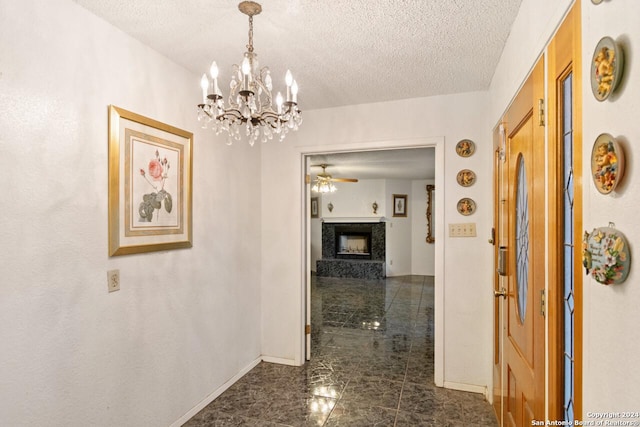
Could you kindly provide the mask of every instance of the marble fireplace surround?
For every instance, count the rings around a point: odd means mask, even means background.
[[[384,278],[386,269],[385,256],[386,247],[385,238],[386,229],[383,217],[369,217],[365,218],[324,218],[322,225],[322,259],[318,260],[316,268],[318,276],[331,277],[343,277],[369,279],[379,279]],[[336,242],[340,234],[349,234],[361,236],[370,235],[369,242],[368,255],[364,256],[357,254],[339,254]]]

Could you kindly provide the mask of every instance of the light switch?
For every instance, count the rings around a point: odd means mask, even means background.
[[[449,237],[476,237],[476,223],[458,223],[456,224],[449,224]]]

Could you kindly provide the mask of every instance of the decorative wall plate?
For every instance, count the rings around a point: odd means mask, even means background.
[[[587,271],[595,280],[604,285],[619,284],[625,281],[629,273],[631,256],[630,255],[628,243],[624,235],[613,227],[609,226],[595,229],[590,234],[585,231],[583,239],[583,264]]]
[[[597,4],[596,5],[601,3],[603,0],[591,0],[593,4]]]
[[[459,171],[457,175],[457,180],[458,184],[464,187],[468,187],[474,184],[476,180],[476,174],[472,171],[468,169],[464,169],[460,171]]]
[[[459,156],[464,157],[469,157],[473,155],[475,151],[475,144],[473,141],[466,139],[459,141],[456,146],[456,152]]]
[[[458,201],[457,205],[457,209],[459,213],[463,215],[468,216],[472,214],[476,211],[476,205],[474,201],[472,199],[468,198],[463,198]]]
[[[603,37],[597,45],[593,55],[591,66],[591,85],[593,94],[598,101],[603,101],[609,97],[611,93],[615,90],[622,76],[624,60],[622,50],[611,37]]]
[[[608,194],[614,190],[623,176],[624,170],[624,154],[620,146],[610,134],[604,133],[597,137],[592,148],[591,161],[591,168],[592,176],[596,189],[603,194]]]

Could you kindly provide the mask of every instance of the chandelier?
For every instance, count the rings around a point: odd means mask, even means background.
[[[337,189],[333,183],[329,177],[329,179],[318,176],[311,190],[314,192],[324,193],[335,192]]]
[[[226,106],[218,83],[218,68],[215,60],[210,67],[210,76],[203,74],[201,81],[203,100],[198,106],[198,119],[205,129],[209,123],[217,135],[223,132],[227,133],[227,145],[240,140],[244,134],[252,147],[256,141],[266,142],[276,136],[282,141],[290,130],[297,130],[302,121],[301,113],[297,105],[298,86],[288,69],[285,76],[286,90],[286,99],[278,92],[275,99],[276,108],[273,107],[272,80],[268,67],[260,68],[253,45],[253,17],[262,11],[261,5],[252,1],[242,1],[238,7],[241,12],[249,16],[249,41],[241,66],[233,65],[234,70],[229,87],[229,94]]]
[[[313,192],[324,193],[331,193],[336,191],[337,189],[333,182],[349,182],[353,183],[358,182],[358,179],[352,178],[335,178],[330,175],[326,172],[326,168],[330,165],[325,164],[315,165],[322,168],[322,172],[317,174],[315,179],[314,184],[311,189]]]

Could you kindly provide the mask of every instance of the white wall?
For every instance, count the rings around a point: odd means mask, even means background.
[[[386,227],[386,273],[389,277],[405,275],[411,274],[411,251],[412,247],[411,240],[412,223],[410,214],[413,204],[411,193],[411,181],[407,180],[386,180],[386,190],[385,217],[387,218]],[[393,194],[407,195],[406,217],[394,217],[393,214],[394,209]]]
[[[640,382],[640,333],[637,326],[640,322],[640,311],[637,306],[640,301],[640,257],[635,249],[640,241],[640,231],[636,216],[640,206],[640,190],[637,173],[640,169],[640,157],[638,150],[640,131],[637,125],[640,108],[640,83],[636,58],[640,44],[640,5],[634,0],[604,1],[599,7],[583,0],[583,103],[583,144],[584,226],[587,231],[614,222],[617,229],[624,233],[631,246],[631,262],[630,273],[625,283],[617,286],[604,286],[589,278],[584,281],[584,370],[583,384],[584,413],[599,411],[604,407],[608,411],[628,411],[622,408],[638,408],[640,393],[637,386]],[[590,63],[596,44],[604,36],[610,36],[622,44],[625,55],[625,69],[621,87],[605,102],[595,101],[588,80]],[[590,157],[593,144],[598,135],[604,132],[610,133],[620,141],[626,154],[626,170],[623,180],[614,192],[606,196],[597,192],[589,173]]]
[[[2,348],[0,360],[0,425],[95,426],[168,426],[260,357],[260,193],[260,147],[250,149],[241,144],[229,147],[198,128],[194,112],[199,79],[68,0],[0,0],[0,168],[3,178],[0,220],[0,339]],[[107,117],[109,103],[195,133],[193,175],[193,248],[109,258],[107,254]],[[120,269],[121,291],[107,294],[106,270]]]
[[[278,184],[279,193],[263,196],[262,217],[263,228],[262,247],[263,284],[262,297],[263,319],[263,354],[297,363],[301,363],[303,312],[302,207],[304,194],[302,158],[304,154],[389,146],[399,148],[444,138],[443,162],[436,162],[436,177],[441,176],[443,212],[441,227],[449,221],[460,222],[462,217],[456,211],[458,192],[455,176],[462,165],[476,170],[479,176],[486,176],[465,194],[480,200],[491,200],[491,175],[492,149],[491,134],[486,132],[486,93],[463,94],[309,111],[305,111],[305,123],[298,132],[287,137],[287,144],[268,144],[262,147],[262,180],[264,188]],[[448,304],[443,313],[437,311],[436,316],[444,316],[444,379],[450,386],[489,385],[491,375],[492,308],[491,255],[486,242],[491,229],[491,210],[489,202],[480,202],[473,220],[478,224],[478,238],[464,239],[464,246],[443,235],[444,257],[444,273],[439,279],[444,280],[443,299]],[[478,147],[474,157],[463,159],[455,155],[455,143],[464,138],[474,139]],[[460,260],[464,260],[468,268],[459,269]],[[287,234],[274,232],[287,229]]]
[[[583,158],[584,172],[582,178],[584,195],[583,206],[583,226],[588,231],[614,222],[617,228],[625,234],[631,246],[632,257],[629,277],[623,285],[603,286],[584,275],[583,412],[584,417],[590,412],[617,412],[635,408],[640,400],[637,385],[640,381],[640,338],[637,326],[640,322],[638,275],[640,260],[633,256],[633,248],[640,239],[640,231],[635,220],[635,213],[640,207],[640,187],[633,185],[636,170],[640,164],[640,156],[634,155],[640,131],[635,124],[640,110],[640,87],[638,83],[635,56],[640,36],[640,8],[635,0],[605,1],[596,6],[589,0],[582,0],[583,128]],[[511,97],[516,91],[571,4],[569,0],[524,0],[490,89],[491,113],[488,125],[493,126],[506,108]],[[626,63],[621,88],[605,102],[597,102],[591,92],[589,79],[591,58],[597,42],[604,36],[610,36],[622,43]],[[624,179],[616,191],[606,196],[599,194],[593,184],[589,171],[591,149],[597,136],[604,132],[611,133],[620,141],[626,154],[626,170]]]
[[[337,191],[323,194],[321,216],[325,218],[340,217],[376,217],[385,216],[385,180],[377,179],[369,179],[367,180],[360,180],[356,183],[336,183]],[[372,205],[374,201],[378,204],[377,214],[373,214]],[[333,210],[331,213],[327,207],[330,202],[333,206]]]

